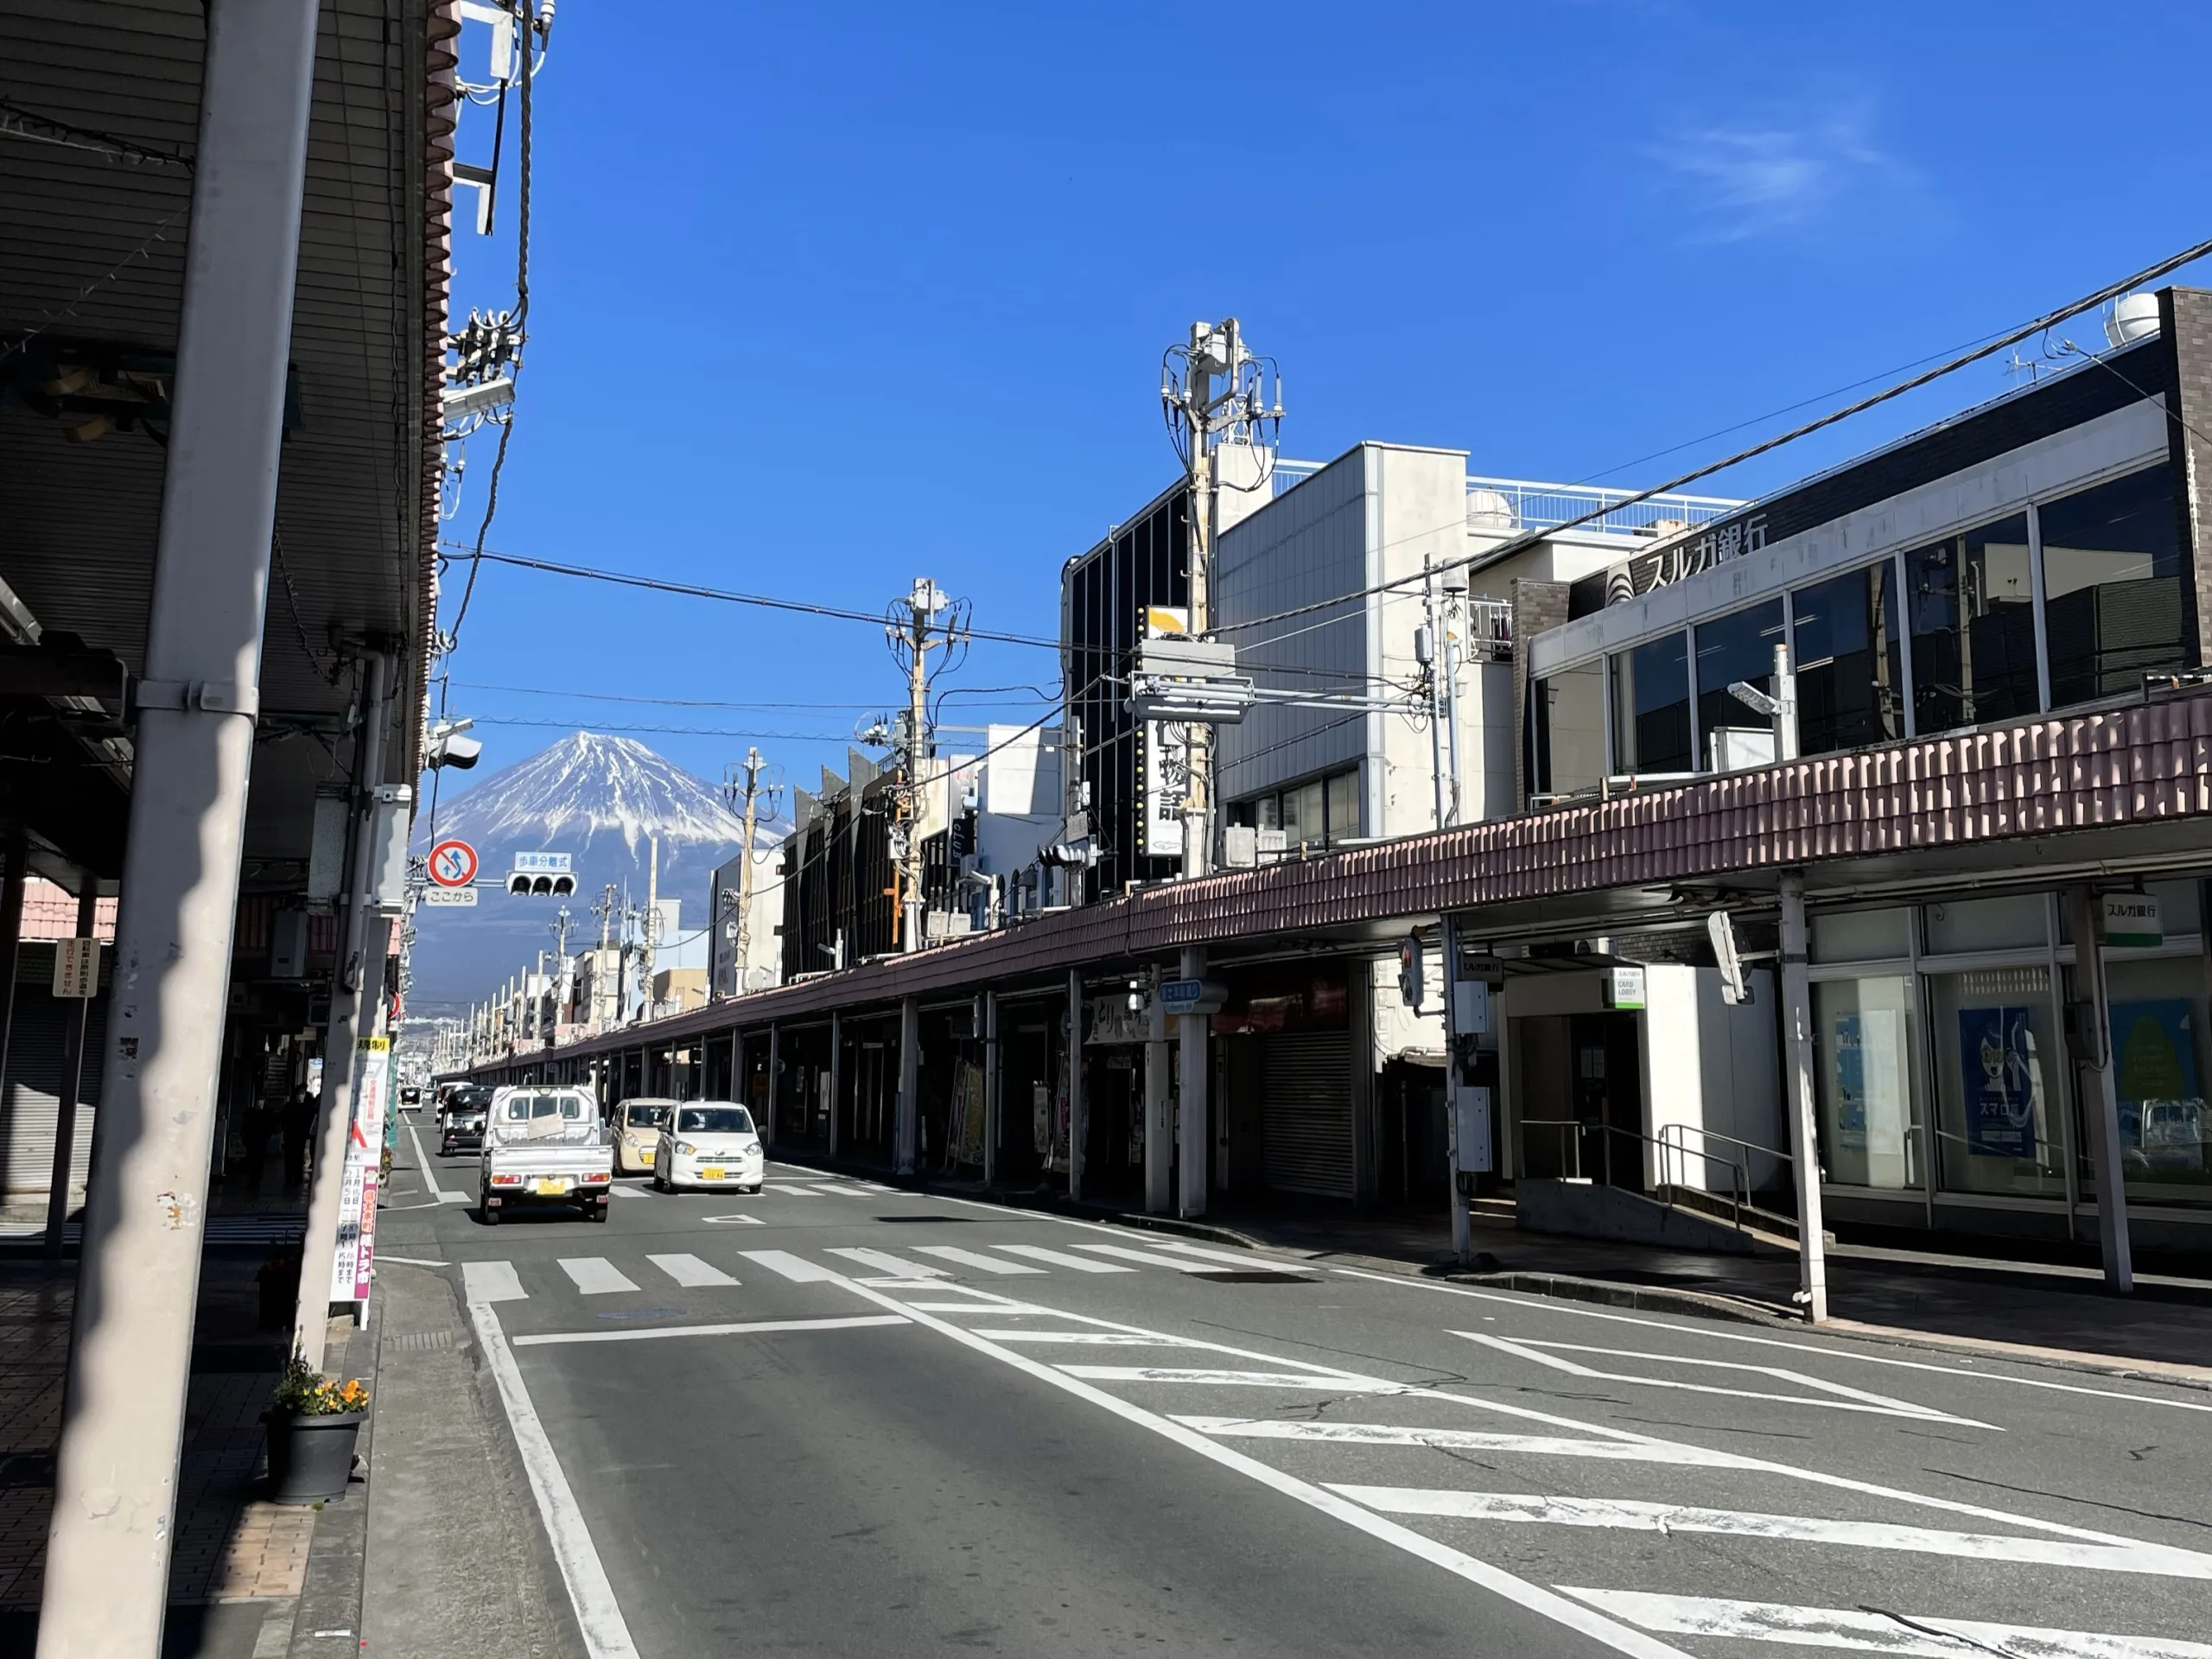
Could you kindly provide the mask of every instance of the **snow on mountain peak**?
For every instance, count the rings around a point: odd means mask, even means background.
[[[617,833],[633,853],[650,835],[666,843],[741,844],[744,825],[710,785],[631,737],[579,731],[478,784],[438,812],[437,834],[461,836],[481,844],[522,842],[582,852],[601,833]]]

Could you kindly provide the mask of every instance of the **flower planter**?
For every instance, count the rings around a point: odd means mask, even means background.
[[[268,1465],[272,1501],[282,1503],[310,1503],[337,1497],[343,1493],[348,1482],[358,1432],[366,1411],[297,1415],[278,1409],[268,1413]]]

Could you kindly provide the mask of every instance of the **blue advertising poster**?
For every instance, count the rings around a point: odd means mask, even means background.
[[[1834,1016],[1834,1061],[1836,1074],[1836,1144],[1840,1149],[1864,1151],[1866,1146],[1867,1110],[1861,1018],[1857,1013]]]
[[[2199,1084],[2191,1005],[2186,999],[2159,999],[2113,1003],[2110,1008],[2112,1048],[2122,1149],[2130,1165],[2155,1168],[2202,1168],[2203,1160],[2204,1104]]]
[[[1971,1156],[2032,1160],[2036,1155],[2036,1118],[2041,1077],[2027,1007],[1965,1008],[1959,1011],[1960,1057],[1964,1090],[1966,1142]]]

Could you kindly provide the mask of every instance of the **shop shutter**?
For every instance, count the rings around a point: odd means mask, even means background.
[[[0,1181],[9,1197],[20,1198],[46,1194],[50,1185],[66,1018],[74,1005],[64,1005],[39,988],[19,984],[10,1037],[4,1087],[0,1089]],[[86,1169],[98,1086],[97,1059],[103,1004],[95,1003],[87,1034],[88,1056],[77,1115],[71,1179],[75,1193],[81,1194]]]
[[[1262,1038],[1263,1165],[1267,1185],[1272,1190],[1350,1198],[1354,1196],[1353,1126],[1348,1032],[1271,1034]]]

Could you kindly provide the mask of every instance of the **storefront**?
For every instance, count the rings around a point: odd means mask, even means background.
[[[2064,1030],[2075,951],[2063,894],[2021,893],[1909,906],[1815,914],[1811,929],[1816,1094],[1824,1177],[1833,1216],[1873,1224],[1967,1228],[2051,1236],[2094,1237],[2094,1152]],[[2212,1116],[2206,1115],[2208,988],[2201,880],[2148,881],[2161,917],[2157,946],[2107,948],[2107,976],[2126,1199],[2138,1242],[2202,1245],[2198,1229],[2212,1225]]]
[[[1356,1068],[1351,963],[1338,958],[1259,965],[1222,974],[1229,992],[1226,1006],[1211,1018],[1221,1113],[1214,1185],[1240,1196],[1269,1192],[1351,1200],[1363,1196],[1361,1135],[1373,1083],[1363,1044],[1356,1046],[1363,1063]]]

